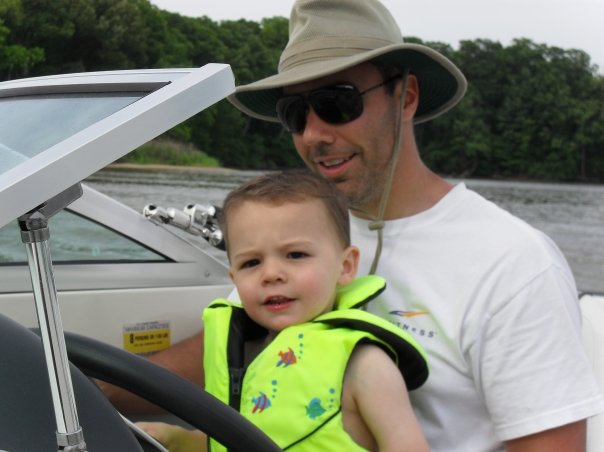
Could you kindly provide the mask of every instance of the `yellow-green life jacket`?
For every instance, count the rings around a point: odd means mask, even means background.
[[[362,343],[376,344],[385,350],[397,364],[410,390],[421,386],[429,375],[424,351],[412,337],[386,320],[357,308],[376,296],[385,288],[384,279],[373,275],[358,278],[351,284],[339,290],[335,309],[306,323],[290,326],[279,332],[273,341],[245,368],[244,363],[244,342],[264,338],[268,332],[250,319],[240,305],[226,300],[216,300],[205,309],[203,314],[205,346],[204,355],[205,389],[225,403],[230,405],[267,434],[284,450],[297,451],[344,451],[364,450],[344,431],[341,408],[341,399],[347,363],[356,346]],[[226,450],[218,442],[210,440],[210,451]]]

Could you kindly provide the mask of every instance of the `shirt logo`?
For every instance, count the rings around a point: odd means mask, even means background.
[[[390,311],[389,314],[399,316],[405,318],[411,318],[413,317],[426,315],[429,313],[422,311],[413,311],[393,310],[395,311]]]
[[[420,327],[404,320],[408,319],[430,315],[425,311],[416,311],[394,310],[389,312],[389,314],[400,318],[400,320],[396,319],[391,323],[393,323],[404,331],[411,333],[418,338],[433,338],[437,335],[436,331]]]

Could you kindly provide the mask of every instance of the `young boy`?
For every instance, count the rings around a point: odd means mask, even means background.
[[[330,181],[308,171],[290,171],[257,177],[229,194],[224,203],[221,225],[226,241],[231,276],[243,306],[223,300],[214,301],[204,312],[205,343],[204,360],[206,390],[237,409],[266,433],[284,450],[343,450],[418,451],[429,449],[410,404],[407,390],[421,386],[427,377],[427,368],[423,353],[412,339],[399,329],[376,316],[355,308],[365,303],[382,291],[385,285],[381,278],[373,276],[355,279],[360,251],[350,244],[349,220],[346,200]],[[138,423],[171,450],[206,450],[206,434],[160,423]],[[211,451],[223,447],[210,440]]]

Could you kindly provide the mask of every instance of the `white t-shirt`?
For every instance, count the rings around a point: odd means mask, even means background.
[[[604,410],[604,399],[597,386],[582,345],[580,313],[574,279],[564,258],[556,246],[548,237],[459,183],[435,207],[411,217],[385,222],[382,254],[376,273],[384,277],[388,284],[386,291],[369,304],[368,309],[411,333],[427,351],[431,375],[425,385],[411,393],[411,400],[433,451],[462,452],[503,450],[502,441],[531,434],[588,417]],[[361,248],[360,275],[368,273],[377,241],[377,232],[368,230],[368,221],[351,218],[352,242]]]

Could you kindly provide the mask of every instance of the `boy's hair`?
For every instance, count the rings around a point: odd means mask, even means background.
[[[219,218],[220,227],[223,233],[228,251],[228,236],[227,221],[230,211],[247,201],[256,202],[278,206],[287,203],[298,203],[316,199],[322,202],[329,218],[342,245],[346,247],[350,245],[350,232],[349,217],[346,197],[336,188],[335,184],[323,177],[306,169],[291,170],[274,172],[256,177],[252,179],[230,192],[224,200],[222,212]],[[249,225],[252,230],[253,225]]]

